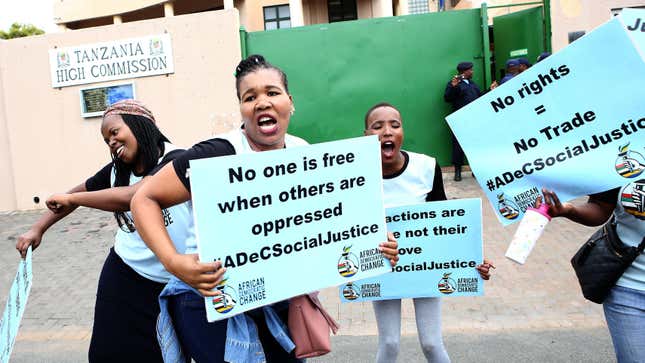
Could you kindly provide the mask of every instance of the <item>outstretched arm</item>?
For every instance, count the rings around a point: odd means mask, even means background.
[[[561,203],[556,193],[547,189],[543,188],[542,191],[544,195],[544,202],[549,205],[549,214],[553,217],[565,217],[575,222],[588,226],[596,226],[600,225],[608,220],[614,210],[615,206],[609,203],[590,198],[588,202],[580,206],[577,206],[567,202]],[[538,197],[535,205],[539,207],[542,201],[542,197]]]
[[[53,225],[75,210],[77,206],[67,206],[61,208],[57,213],[47,210],[31,227],[28,231],[19,236],[16,244],[16,248],[23,258],[25,258],[28,247],[31,246],[35,250],[40,244],[44,233]],[[74,193],[86,191],[85,183],[82,183],[71,189],[68,193]]]
[[[161,209],[167,207],[188,201],[191,195],[175,173],[172,163],[169,163],[153,176],[149,177],[146,183],[140,187],[131,200],[131,209],[137,230],[140,236],[159,259],[166,269],[180,279],[198,290],[203,296],[214,296],[218,294],[211,291],[220,280],[225,270],[219,262],[202,263],[198,261],[197,255],[185,255],[178,253],[164,225]]]
[[[83,206],[102,210],[115,212],[122,211],[128,211],[130,208],[130,202],[135,193],[138,189],[147,179],[147,177],[133,185],[121,187],[115,187],[91,192],[85,191],[73,193],[69,193],[55,194],[48,198],[46,205],[52,212],[57,213],[71,207]]]

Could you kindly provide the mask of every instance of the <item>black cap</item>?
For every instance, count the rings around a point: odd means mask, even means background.
[[[471,62],[460,62],[457,66],[457,70],[460,72],[462,72],[472,68],[473,67],[473,63]]]
[[[546,58],[552,54],[549,52],[544,52],[540,54],[537,59],[537,62],[539,62],[545,58]]]
[[[520,65],[524,65],[528,67],[532,66],[531,65],[527,58],[526,58],[523,57],[518,59]]]

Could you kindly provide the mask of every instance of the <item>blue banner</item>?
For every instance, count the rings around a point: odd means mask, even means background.
[[[543,186],[554,190],[565,201],[581,196],[611,189],[625,184],[625,179],[637,178],[645,169],[645,110],[642,87],[645,82],[645,65],[620,20],[615,18],[547,58],[461,109],[446,118],[467,156],[474,173],[502,223],[509,224],[520,220],[527,207],[531,206]]]
[[[21,259],[18,268],[15,278],[10,289],[9,295],[6,302],[4,312],[0,321],[0,363],[8,363],[17,334],[20,323],[25,310],[32,283],[32,252],[29,246],[25,259]]]
[[[386,240],[385,214],[383,208],[380,145],[376,136],[372,136],[272,151],[190,161],[191,186],[200,261],[221,261],[227,269],[225,280],[216,288],[223,293],[215,298],[205,298],[208,321],[220,320],[252,309],[316,290],[384,273],[390,271],[390,263],[379,253],[378,244]]]
[[[475,267],[482,262],[482,212],[480,199],[458,199],[396,207],[386,209],[387,230],[394,233],[399,245],[399,262],[389,273],[376,277],[348,283],[340,286],[340,297],[343,302],[390,299],[401,298],[483,295],[483,283]]]

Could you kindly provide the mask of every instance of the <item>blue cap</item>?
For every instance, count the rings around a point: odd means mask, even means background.
[[[526,65],[524,66],[530,67],[531,65],[531,63],[529,62],[527,58],[523,57],[518,59],[520,65]]]
[[[520,63],[518,59],[508,59],[506,62],[506,66],[507,68],[512,67],[516,67],[520,65]]]
[[[457,66],[457,70],[460,72],[462,72],[472,68],[473,67],[473,63],[471,62],[460,62]]]
[[[538,62],[542,61],[542,60],[551,55],[551,53],[549,52],[544,52],[542,53],[538,56],[537,61]]]

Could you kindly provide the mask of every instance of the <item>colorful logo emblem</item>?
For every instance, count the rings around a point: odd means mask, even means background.
[[[159,55],[163,54],[163,43],[160,39],[156,38],[152,38],[149,43],[150,53],[152,55]]]
[[[57,66],[58,68],[67,67],[70,65],[70,58],[68,53],[64,51],[59,51],[57,54]]]
[[[519,209],[517,205],[513,202],[505,199],[504,193],[502,193],[497,195],[498,201],[498,208],[499,212],[503,217],[507,219],[512,220],[518,217],[519,213]]]
[[[439,280],[438,284],[438,288],[441,293],[445,294],[449,294],[453,293],[456,289],[456,285],[455,281],[449,276],[453,273],[444,273],[443,277]]]
[[[645,179],[640,179],[640,180],[627,184],[621,191],[621,203],[626,212],[641,220],[645,220]]]
[[[358,264],[359,264],[357,256],[350,252],[351,246],[343,248],[343,252],[338,262],[337,268],[340,275],[348,278],[353,276],[359,271]]]
[[[353,285],[353,282],[348,282],[350,283],[346,284],[342,291],[344,298],[348,300],[356,300],[359,296],[360,298],[360,289],[356,286]]]
[[[226,313],[232,310],[236,304],[236,293],[235,289],[231,287],[226,285],[227,279],[223,279],[216,287],[217,290],[221,292],[221,294],[214,297],[212,301],[213,306],[217,312],[222,313]]]
[[[615,163],[615,168],[618,173],[623,177],[628,178],[634,178],[640,175],[645,169],[645,157],[641,154],[635,151],[629,150],[630,142],[625,145],[619,147],[619,151],[618,156]]]

